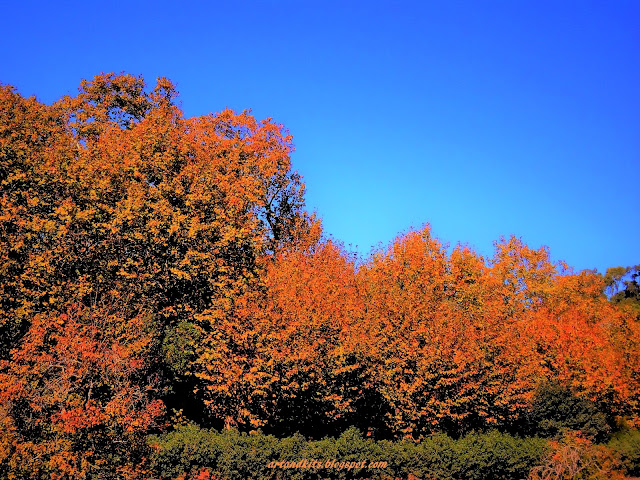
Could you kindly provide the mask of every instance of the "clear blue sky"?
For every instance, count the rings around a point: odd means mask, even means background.
[[[0,23],[3,39],[0,81],[50,104],[64,94],[74,94],[81,80],[101,72],[122,71],[143,75],[151,85],[159,75],[176,82],[186,116],[217,112],[227,106],[237,110],[251,108],[258,118],[273,117],[292,132],[296,146],[293,163],[307,184],[307,206],[322,217],[326,233],[367,255],[372,245],[389,243],[398,233],[427,222],[443,242],[468,244],[484,255],[491,254],[498,236],[515,234],[532,246],[548,245],[553,256],[579,269],[639,264],[640,202],[640,7],[639,1],[386,1],[271,1],[35,2],[5,2]]]

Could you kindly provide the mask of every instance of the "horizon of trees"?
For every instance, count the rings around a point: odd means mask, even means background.
[[[323,235],[321,222],[304,210],[304,184],[291,167],[292,138],[281,124],[230,111],[186,119],[177,105],[175,87],[162,77],[151,90],[139,76],[102,74],[80,84],[79,94],[47,106],[4,85],[0,89],[0,471],[6,478],[143,478],[149,474],[150,438],[186,424],[286,436],[298,433],[314,439],[336,436],[353,427],[376,439],[421,441],[437,432],[459,438],[472,432],[496,429],[516,435],[554,436],[566,428],[581,431],[594,441],[606,441],[619,425],[640,426],[640,331],[638,267],[615,267],[603,275],[551,262],[546,248],[532,249],[516,237],[498,239],[493,258],[484,258],[463,245],[447,251],[427,226],[404,234],[363,262]]]

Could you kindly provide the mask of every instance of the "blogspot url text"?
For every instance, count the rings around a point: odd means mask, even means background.
[[[368,469],[382,469],[387,468],[388,464],[386,461],[371,461],[367,460],[355,461],[341,461],[333,459],[327,460],[304,459],[297,461],[272,461],[267,466],[268,468],[277,469],[328,469],[345,470]]]

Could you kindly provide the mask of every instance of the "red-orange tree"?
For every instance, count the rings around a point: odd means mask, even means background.
[[[36,314],[19,348],[12,350],[11,361],[0,374],[0,407],[2,467],[7,478],[135,478],[144,472],[146,434],[163,426],[165,410],[163,402],[158,398],[159,377],[151,372],[153,345],[159,340],[151,316],[143,314],[131,318],[119,312],[98,311],[74,304],[64,313]]]
[[[367,317],[366,322],[375,341],[371,353],[371,364],[382,396],[389,404],[388,424],[396,435],[419,438],[431,432],[444,430],[456,434],[475,428],[508,423],[518,408],[526,405],[528,390],[526,386],[529,376],[518,359],[513,357],[512,336],[515,332],[507,330],[513,317],[505,312],[505,304],[497,288],[502,283],[482,259],[466,248],[455,248],[450,256],[427,228],[397,239],[387,251],[377,255],[360,273],[366,292]]]
[[[301,431],[315,437],[336,432],[353,423],[366,428],[375,413],[376,404],[368,397],[374,393],[367,385],[363,360],[366,335],[362,324],[363,306],[355,275],[354,261],[330,241],[313,240],[307,248],[293,248],[279,252],[267,262],[261,287],[237,303],[234,317],[218,323],[209,351],[198,360],[209,371],[205,374],[207,403],[211,410],[226,418],[229,424],[286,434]],[[374,409],[367,412],[362,406],[363,401]]]

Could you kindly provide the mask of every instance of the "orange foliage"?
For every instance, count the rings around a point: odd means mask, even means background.
[[[427,228],[420,232],[413,232],[395,241],[387,253],[376,256],[360,273],[366,286],[367,321],[371,326],[376,342],[372,359],[380,388],[391,407],[388,422],[398,434],[416,437],[441,429],[459,433],[471,428],[511,421],[519,408],[525,405],[531,393],[531,372],[514,351],[513,335],[517,335],[514,314],[515,302],[505,300],[503,288],[508,288],[492,268],[467,248],[456,248],[450,256]]]
[[[354,340],[362,310],[355,280],[355,267],[332,242],[323,242],[309,250],[303,249],[279,253],[266,266],[261,290],[240,299],[234,311],[236,316],[222,320],[213,331],[208,352],[197,361],[207,369],[200,376],[206,383],[207,403],[213,412],[226,418],[229,423],[257,427],[286,429],[307,429],[317,435],[328,425],[354,412],[353,404],[361,393],[357,382],[362,366],[358,363],[360,343]]]
[[[63,314],[36,314],[20,347],[12,352],[11,362],[3,361],[0,377],[0,400],[2,411],[4,461],[27,474],[30,470],[52,478],[77,478],[94,473],[107,466],[125,475],[128,461],[143,445],[146,432],[161,425],[164,409],[162,402],[153,398],[158,381],[156,375],[147,375],[153,343],[157,341],[152,330],[151,319],[142,315],[125,322],[117,315],[74,306]],[[26,460],[34,463],[27,468],[21,463]]]
[[[367,316],[365,322],[376,340],[371,359],[373,372],[377,376],[380,390],[391,407],[388,422],[398,434],[416,437],[442,429],[459,434],[471,428],[498,425],[506,426],[515,421],[529,403],[538,383],[553,379],[594,400],[608,403],[614,413],[638,419],[638,361],[640,325],[631,312],[616,308],[602,294],[604,287],[599,276],[588,273],[573,275],[552,264],[545,249],[532,250],[515,238],[496,244],[496,256],[488,262],[466,248],[458,247],[448,256],[443,246],[432,237],[428,227],[420,232],[412,232],[394,242],[388,252],[378,255],[359,273],[365,283]]]
[[[114,462],[138,472],[134,451],[144,452],[142,437],[160,425],[166,395],[199,365],[175,353],[179,349],[170,343],[183,331],[197,328],[209,333],[217,319],[230,314],[235,301],[257,282],[263,258],[316,228],[302,210],[303,186],[298,175],[290,170],[291,136],[279,125],[227,110],[215,115],[186,119],[173,101],[175,90],[165,78],[149,93],[142,79],[128,75],[103,74],[82,83],[78,97],[66,97],[50,107],[20,96],[9,87],[0,88],[0,294],[0,341],[2,413],[2,464],[13,466],[7,470],[75,477]],[[206,334],[201,345],[187,345],[206,358]],[[112,441],[121,447],[97,452]]]
[[[186,119],[174,102],[175,88],[164,78],[150,92],[139,76],[104,74],[82,84],[78,95],[47,106],[20,96],[10,87],[0,87],[0,471],[11,477],[78,478],[114,467],[120,478],[145,477],[146,435],[166,427],[166,409],[192,402],[184,415],[204,421],[287,434],[299,430],[316,437],[355,425],[377,436],[422,438],[435,430],[458,434],[477,428],[512,426],[527,408],[539,384],[552,380],[634,422],[640,418],[640,321],[633,310],[609,303],[601,276],[586,272],[578,274],[550,261],[547,249],[532,250],[516,238],[501,239],[491,260],[460,246],[449,251],[426,228],[403,235],[362,265],[333,242],[323,239],[320,223],[303,211],[304,184],[291,167],[292,138],[280,124],[229,111]]]

